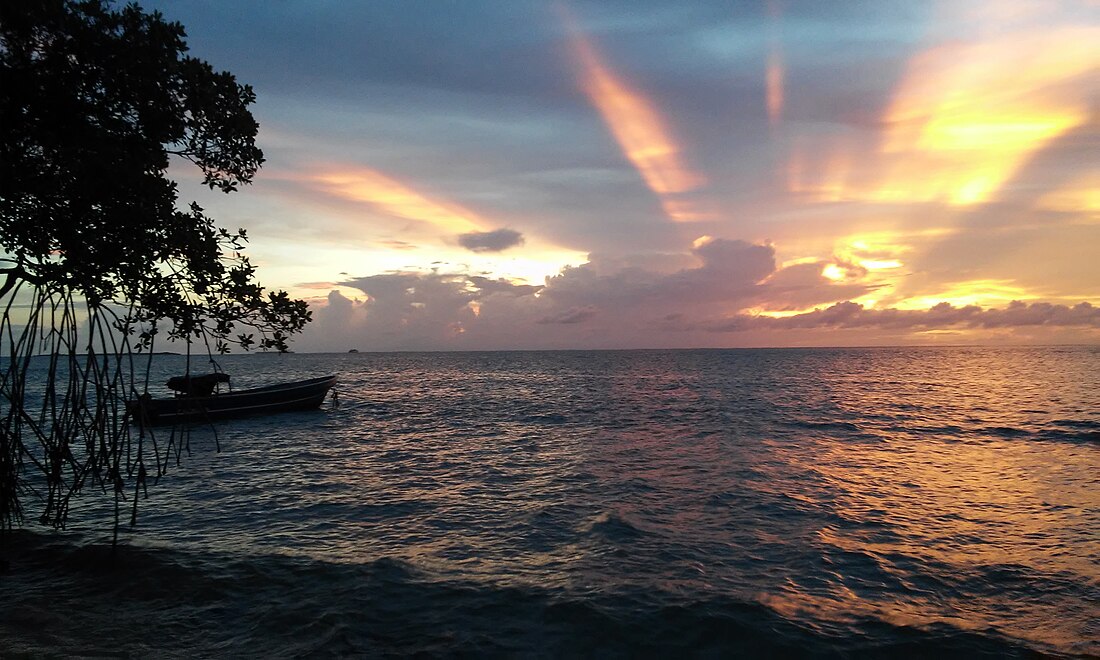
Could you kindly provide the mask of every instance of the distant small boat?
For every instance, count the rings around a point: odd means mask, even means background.
[[[128,409],[136,424],[161,425],[189,422],[203,422],[231,418],[313,409],[319,407],[337,380],[333,375],[245,390],[213,393],[216,383],[229,382],[226,374],[210,374],[203,376],[172,378],[167,385],[180,393],[169,399],[156,399],[146,396],[129,403]]]

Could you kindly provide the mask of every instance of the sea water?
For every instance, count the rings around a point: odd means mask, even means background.
[[[0,655],[296,657],[406,655],[813,657],[982,657],[1085,656],[1100,654],[1100,347],[987,348],[930,348],[246,355],[220,358],[238,388],[335,373],[339,400],[315,411],[222,422],[157,436],[187,449],[141,503],[137,527],[123,529],[119,554],[110,562],[104,496],[88,491],[76,503],[64,533],[26,524],[25,531],[0,539],[10,566],[0,576]],[[182,357],[157,356],[154,377],[165,377],[182,367]]]

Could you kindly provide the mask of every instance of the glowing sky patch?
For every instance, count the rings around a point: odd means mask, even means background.
[[[744,310],[745,315],[780,319],[793,317],[814,311],[814,308],[810,308],[795,310],[771,310],[760,308],[751,308]]]
[[[869,259],[867,260],[861,260],[858,262],[860,266],[869,270],[882,270],[899,268],[903,265],[902,262],[896,259],[876,260]]]
[[[1100,30],[1067,29],[1023,38],[1017,35],[977,45],[937,47],[915,59],[884,120],[890,128],[883,148],[885,153],[909,156],[908,162],[897,166],[880,188],[908,190],[911,200],[943,199],[955,204],[972,204],[990,199],[1028,156],[1087,119],[1088,109],[1084,99],[1075,98],[1078,93],[1058,87],[1088,71],[1100,54],[1100,47],[1087,47],[1088,42],[1100,43]]]
[[[842,281],[848,278],[848,271],[842,268],[838,265],[834,263],[830,263],[825,266],[822,271],[822,276],[834,281]]]
[[[956,205],[970,205],[991,201],[1027,160],[1060,136],[1086,123],[1090,117],[1088,75],[1094,74],[1100,60],[1100,27],[1056,26],[1034,30],[993,30],[993,34],[968,41],[935,44],[913,56],[882,118],[884,129],[878,150],[861,152],[843,136],[809,136],[795,141],[786,171],[788,190],[810,194],[817,201],[859,200],[888,203],[941,202]]]
[[[864,232],[844,237],[835,244],[834,254],[844,261],[856,264],[866,269],[875,270],[898,268],[902,263],[902,258],[913,249],[912,240],[917,237],[904,232],[892,231],[878,231],[876,232]],[[939,235],[943,232],[926,231],[920,234],[925,237]]]
[[[1027,290],[1018,286],[1011,280],[994,280],[978,279],[952,283],[935,294],[909,298],[897,303],[896,308],[905,310],[926,309],[941,303],[947,303],[957,307],[972,305],[985,306],[1000,306],[1013,301],[1023,301],[1035,299]]]

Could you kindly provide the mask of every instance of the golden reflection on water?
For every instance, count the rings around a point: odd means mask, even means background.
[[[825,627],[878,619],[899,626],[927,626],[940,623],[980,632],[993,628],[1022,639],[1062,649],[1090,636],[1079,611],[1067,616],[1064,601],[1041,593],[1022,599],[1018,588],[1038,576],[1054,588],[1076,576],[1096,576],[1100,540],[1085,554],[1077,543],[1095,517],[1100,457],[1092,445],[1031,441],[1025,429],[1049,422],[1054,404],[1089,406],[1089,379],[1044,368],[1041,360],[977,350],[945,364],[934,354],[897,363],[910,371],[891,371],[873,352],[867,365],[844,365],[845,373],[805,379],[795,373],[771,390],[773,407],[812,411],[827,401],[856,436],[812,430],[751,440],[758,450],[731,458],[729,442],[716,441],[723,433],[700,431],[687,443],[675,417],[658,415],[642,428],[621,432],[613,446],[619,455],[595,476],[607,482],[635,479],[668,497],[714,488],[719,482],[695,465],[736,472],[747,464],[755,472],[745,481],[728,480],[723,486],[782,498],[806,513],[826,511],[826,522],[786,536],[762,527],[754,530],[751,542],[729,546],[761,564],[761,571],[788,575],[779,585],[753,593],[753,599],[792,620],[812,620]],[[653,410],[655,398],[675,410],[720,407],[704,378],[677,369],[625,375],[610,380],[608,395],[637,410]],[[688,503],[673,513],[658,515],[640,505],[629,510],[635,517],[656,521],[667,535],[705,538],[715,527],[709,511]],[[799,575],[768,554],[767,548],[785,548],[798,541],[811,546],[821,565]],[[706,590],[722,583],[702,570],[691,587]],[[1059,392],[1070,400],[1048,401],[1051,392]],[[1006,400],[1018,402],[1019,408],[1005,409]]]
[[[998,396],[1008,390],[1035,388],[1035,402],[1042,402],[1042,383],[1024,384],[1008,370],[973,369],[938,403],[942,417],[928,417],[922,423],[931,433],[879,431],[859,444],[812,435],[780,451],[787,469],[815,476],[789,497],[808,506],[825,506],[838,520],[814,530],[814,541],[826,563],[835,562],[828,585],[804,585],[793,579],[776,591],[757,594],[758,601],[787,616],[850,622],[862,616],[877,618],[899,625],[917,626],[944,623],[975,631],[997,628],[1013,636],[1061,648],[1089,636],[1079,617],[1067,616],[1063,603],[1038,593],[1023,603],[1017,588],[1033,575],[1044,574],[1054,581],[1098,574],[1099,538],[1087,554],[1065,540],[1085,532],[1098,503],[1095,488],[1100,467],[1095,447],[997,438],[1011,430],[1012,419],[968,439],[958,437],[958,426],[990,416]],[[876,385],[856,378],[831,381],[830,398],[843,402],[855,414],[908,405],[904,400],[865,390]],[[973,600],[975,586],[995,593],[1003,580],[1003,597],[984,595],[979,605]],[[888,588],[859,590],[849,587],[879,580],[897,584]],[[1023,418],[1043,411],[1021,411]],[[973,374],[981,374],[985,382],[974,382]]]

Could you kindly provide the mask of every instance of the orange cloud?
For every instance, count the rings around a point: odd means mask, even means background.
[[[312,183],[325,192],[347,200],[369,204],[381,212],[395,217],[429,223],[452,233],[479,231],[485,228],[488,224],[472,212],[453,204],[434,200],[395,180],[369,168],[358,168],[321,173],[311,177]]]
[[[581,32],[575,21],[564,8],[559,7],[563,19],[570,28],[572,49],[580,68],[584,90],[598,110],[626,156],[637,169],[650,189],[659,197],[666,213],[672,220],[683,221],[699,219],[700,213],[690,204],[674,196],[697,189],[704,181],[702,177],[688,169],[680,160],[681,149],[671,137],[662,120],[643,96],[631,89],[606,66],[594,47]]]

